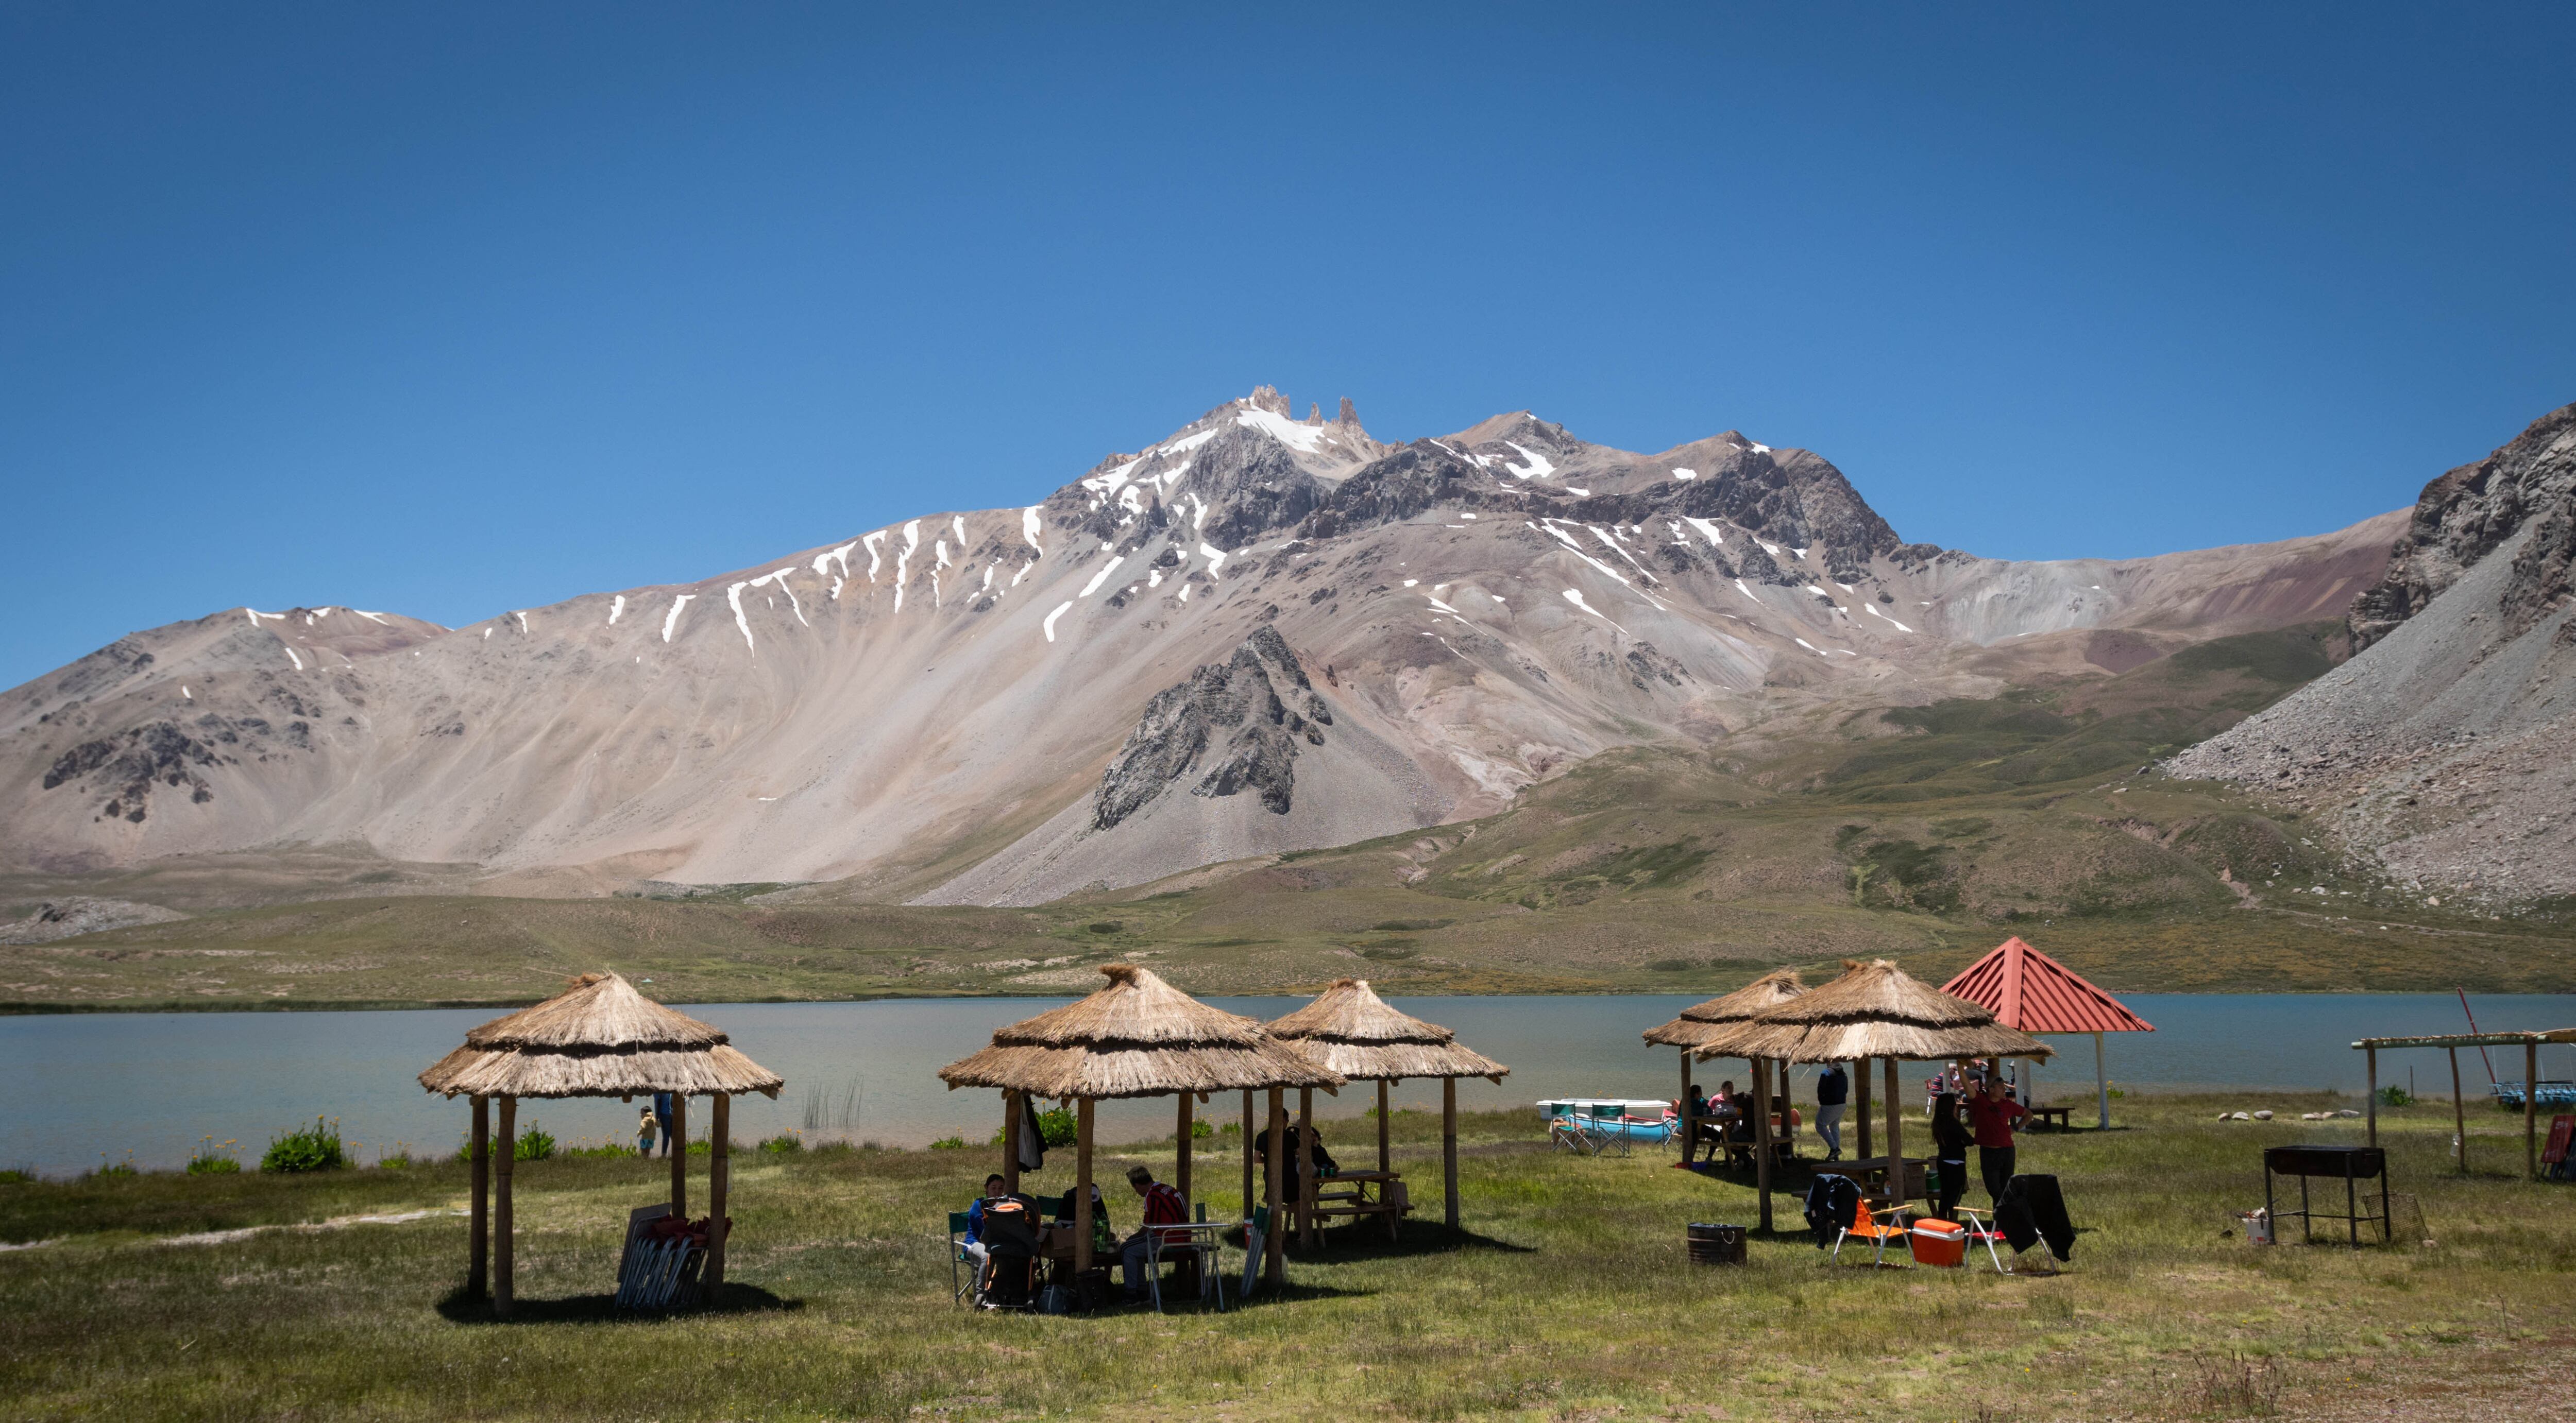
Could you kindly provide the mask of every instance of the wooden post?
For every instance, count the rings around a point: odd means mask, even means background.
[[[1281,1183],[1286,1160],[1284,1088],[1274,1086],[1268,1090],[1269,1117],[1266,1129],[1268,1138],[1268,1168],[1263,1190],[1270,1225],[1265,1236],[1264,1281],[1273,1286],[1284,1283],[1285,1222],[1282,1216]]]
[[[1453,1230],[1460,1226],[1460,1201],[1458,1181],[1456,1078],[1443,1077],[1443,1145],[1445,1218],[1447,1226]]]
[[[2376,1067],[2376,1047],[2365,1048],[2367,1093],[2366,1110],[2366,1143],[2375,1148],[2378,1144],[2377,1121],[2378,1089]]]
[[[1893,1202],[1901,1203],[1908,1199],[1902,1140],[1903,1102],[1900,1079],[1900,1062],[1895,1056],[1885,1058],[1886,1116],[1886,1150],[1889,1162],[1888,1193]]]
[[[1313,1149],[1315,1137],[1312,1122],[1312,1088],[1301,1088],[1296,1133],[1295,1157],[1299,1187],[1296,1208],[1300,1248],[1312,1249],[1316,1244],[1316,1223],[1314,1215],[1319,1187]]]
[[[499,1098],[499,1132],[502,1145],[497,1165],[493,1216],[496,1250],[493,1266],[493,1314],[505,1319],[510,1314],[513,1297],[513,1184],[515,1149],[515,1096],[504,1095]]]
[[[674,1092],[669,1141],[666,1145],[670,1180],[670,1215],[683,1221],[687,1219],[685,1170],[687,1151],[687,1129],[686,1094]]]
[[[2108,1110],[2107,1071],[2104,1041],[2105,1034],[2098,1031],[2092,1034],[2096,1049],[2097,1075],[2097,1129],[2107,1129],[2109,1125]]]
[[[712,1094],[710,1179],[709,1190],[710,1228],[707,1260],[703,1272],[702,1298],[711,1303],[723,1285],[729,1224],[727,1217],[729,1176],[729,1116],[730,1094],[719,1092]]]
[[[1185,1208],[1192,1198],[1194,1096],[1188,1089],[1178,1092],[1179,1104],[1177,1114],[1177,1151],[1174,1188],[1182,1198]]]
[[[2464,1109],[2457,1046],[2447,1049],[2451,1072],[2455,1113],[2455,1154],[2459,1171],[2463,1174],[2467,1173],[2466,1143]]]
[[[1681,1154],[1683,1163],[1687,1168],[1692,1162],[1696,1151],[1695,1124],[1691,1099],[1692,1073],[1691,1050],[1684,1046],[1680,1051],[1680,1094],[1677,1107],[1683,1149]]]
[[[475,1095],[471,1099],[469,1242],[469,1269],[467,1287],[469,1298],[479,1300],[487,1297],[488,1277],[490,1145],[490,1105],[488,1097]]]
[[[1766,1233],[1772,1229],[1771,1176],[1772,1134],[1771,1111],[1771,1069],[1767,1059],[1752,1062],[1755,1105],[1752,1137],[1755,1151],[1756,1183],[1759,1202],[1759,1226]]]
[[[1873,1156],[1872,1106],[1871,1058],[1863,1057],[1855,1062],[1852,1078],[1856,1098],[1850,1115],[1857,1120],[1857,1157],[1866,1158]]]
[[[2525,1047],[2524,1108],[2524,1121],[2526,1138],[2526,1172],[2530,1179],[2539,1179],[2537,1120],[2537,1038],[2526,1038]]]
[[[1005,1185],[1005,1193],[1018,1193],[1020,1186],[1019,1142],[1022,1130],[1022,1093],[1006,1088],[1002,1095],[1005,1121],[1002,1136],[1003,1160],[1000,1169]]]
[[[1241,1206],[1242,1218],[1247,1221],[1251,1218],[1256,1203],[1254,1191],[1254,1161],[1257,1135],[1253,1090],[1246,1088],[1242,1094],[1242,1123],[1241,1132],[1243,1152]]]
[[[1391,1172],[1391,1157],[1389,1121],[1390,1083],[1385,1078],[1377,1081],[1378,1141],[1378,1169],[1381,1174]]]
[[[1075,1219],[1075,1269],[1078,1277],[1089,1269],[1092,1263],[1093,1213],[1091,1196],[1094,1100],[1085,1096],[1077,1101],[1077,1173]]]

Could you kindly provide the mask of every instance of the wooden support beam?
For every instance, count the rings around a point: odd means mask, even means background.
[[[1381,1078],[1377,1083],[1377,1105],[1378,1169],[1382,1174],[1391,1171],[1390,1127],[1389,1123],[1390,1082]]]
[[[1311,1249],[1317,1244],[1317,1226],[1314,1214],[1319,1187],[1314,1159],[1315,1134],[1312,1120],[1313,1088],[1301,1088],[1294,1159],[1296,1163],[1298,1236],[1302,1248]]]
[[[685,1094],[674,1092],[670,1129],[670,1139],[666,1144],[670,1182],[670,1214],[683,1222],[687,1219],[685,1170],[687,1155],[687,1098]]]
[[[1857,1119],[1857,1157],[1868,1158],[1873,1156],[1872,1103],[1872,1059],[1864,1057],[1856,1061],[1853,1081],[1856,1097],[1852,1114]]]
[[[2379,1093],[2377,1080],[2376,1061],[2377,1048],[2365,1049],[2366,1061],[2366,1143],[2375,1148],[2378,1144],[2377,1122]]]
[[[1020,1139],[1022,1131],[1022,1093],[1006,1088],[1002,1094],[1004,1114],[1004,1124],[1001,1138],[1003,1155],[1000,1173],[1004,1179],[1006,1195],[1020,1190]]]
[[[515,1150],[515,1097],[506,1095],[499,1097],[499,1133],[502,1145],[497,1163],[493,1220],[496,1250],[493,1265],[493,1314],[504,1319],[510,1315],[514,1292],[513,1185]]]
[[[1078,1277],[1091,1268],[1093,1230],[1092,1177],[1094,1100],[1085,1096],[1077,1101],[1077,1170],[1075,1224],[1075,1269]]]
[[[2526,1172],[2530,1179],[2539,1179],[2537,1120],[2537,1038],[2525,1040],[2524,1119],[2526,1142]]]
[[[729,1169],[730,1094],[719,1092],[712,1095],[710,1180],[709,1189],[710,1228],[707,1260],[703,1272],[702,1297],[712,1303],[724,1282],[727,1237],[729,1233],[728,1208]]]
[[[1903,1101],[1900,1080],[1900,1061],[1892,1056],[1885,1059],[1886,1117],[1886,1151],[1890,1164],[1888,1179],[1888,1193],[1893,1200],[1901,1203],[1906,1200],[1906,1175],[1902,1139]]]
[[[490,1103],[488,1098],[479,1094],[471,1097],[469,1243],[468,1297],[480,1301],[488,1294],[488,1273],[490,1168]]]
[[[2446,1049],[2449,1060],[2455,1112],[2455,1155],[2458,1169],[2463,1175],[2468,1172],[2463,1094],[2462,1090],[2457,1047]]]
[[[1756,1060],[1751,1064],[1755,1101],[1753,1132],[1760,1229],[1767,1234],[1772,1228],[1771,1173],[1772,1141],[1772,1074],[1768,1060]]]
[[[1282,1215],[1281,1184],[1286,1161],[1284,1088],[1273,1087],[1268,1090],[1269,1117],[1266,1128],[1268,1140],[1266,1179],[1263,1188],[1269,1224],[1265,1237],[1264,1281],[1275,1286],[1284,1283],[1284,1252],[1286,1223]]]
[[[1696,1148],[1695,1122],[1691,1100],[1692,1072],[1691,1050],[1684,1046],[1680,1051],[1680,1092],[1677,1107],[1682,1144],[1682,1160],[1686,1166],[1693,1161]]]
[[[1460,1226],[1460,1203],[1458,1176],[1456,1082],[1455,1077],[1443,1077],[1443,1148],[1445,1222],[1453,1231]]]
[[[2092,1034],[2096,1051],[2097,1075],[2097,1129],[2107,1129],[2109,1125],[2105,1034],[2098,1031]]]
[[[1248,1221],[1251,1217],[1256,1204],[1254,1189],[1254,1169],[1257,1139],[1257,1132],[1253,1091],[1247,1088],[1242,1091],[1242,1114],[1241,1133],[1243,1153],[1241,1203],[1242,1218]]]
[[[1178,1093],[1177,1128],[1177,1149],[1174,1188],[1182,1198],[1187,1216],[1186,1206],[1192,1199],[1194,1103],[1193,1093],[1185,1089]]]

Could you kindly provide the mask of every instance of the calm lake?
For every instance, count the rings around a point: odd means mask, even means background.
[[[468,1107],[423,1093],[414,1076],[494,1014],[481,1009],[400,1012],[80,1015],[0,1017],[0,1059],[12,1063],[12,1107],[0,1120],[0,1165],[65,1176],[112,1160],[149,1168],[181,1165],[203,1137],[236,1141],[249,1164],[277,1131],[319,1115],[338,1118],[362,1161],[396,1149],[453,1151],[466,1129]],[[751,1097],[735,1107],[734,1135],[745,1142],[787,1130],[915,1147],[954,1133],[979,1142],[999,1129],[998,1094],[947,1091],[934,1071],[986,1043],[992,1029],[1068,1000],[1018,998],[813,1004],[688,1005],[685,1011],[726,1028],[737,1046],[788,1081],[777,1102]],[[2128,1091],[2248,1088],[2360,1090],[2364,1064],[2348,1044],[2357,1037],[2465,1031],[2459,1000],[2447,995],[2139,995],[2123,999],[2159,1031],[2110,1039],[2110,1077]],[[1455,1029],[1474,1048],[1514,1068],[1504,1085],[1461,1083],[1461,1107],[1484,1109],[1566,1094],[1669,1098],[1677,1085],[1677,1053],[1644,1045],[1638,1035],[1705,995],[1393,998],[1399,1008]],[[608,1099],[523,1103],[520,1114],[565,1142],[630,1140],[637,1108]],[[2472,995],[2479,1025],[2491,1031],[2576,1025],[2576,995]],[[1102,1105],[1101,1134],[1109,1142],[1170,1132],[1170,1101]],[[2041,1070],[2041,1098],[2091,1097],[2091,1041],[2061,1039],[2062,1064]],[[2448,1091],[2440,1054],[2411,1053],[2383,1062],[2386,1081]],[[1294,998],[1210,998],[1216,1006],[1267,1020],[1302,1004]],[[1363,1085],[1318,1102],[1320,1112],[1356,1115],[1374,1100]],[[2576,1077],[2576,1047],[2543,1048],[2543,1077]],[[1396,1105],[1438,1108],[1438,1083],[1398,1085]],[[2462,1065],[2471,1093],[2483,1096],[2486,1070],[2471,1052]],[[1222,1124],[1240,1114],[1239,1097],[1201,1109]],[[1739,1065],[1709,1063],[1701,1077],[1711,1087]],[[2519,1078],[2522,1064],[2498,1058],[2496,1076]],[[1808,1099],[1812,1068],[1798,1074],[1797,1096]]]

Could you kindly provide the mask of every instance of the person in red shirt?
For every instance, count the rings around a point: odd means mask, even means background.
[[[1146,1299],[1150,1241],[1154,1227],[1181,1225],[1187,1222],[1186,1203],[1172,1186],[1154,1181],[1147,1167],[1140,1164],[1131,1166],[1127,1174],[1132,1188],[1143,1198],[1143,1225],[1122,1244],[1121,1255],[1124,1290],[1128,1303],[1138,1303]],[[1162,1230],[1164,1249],[1188,1244],[1189,1231]]]
[[[2015,1173],[2016,1151],[2013,1124],[2028,1114],[2022,1104],[2006,1096],[2006,1085],[2000,1072],[1987,1073],[1981,1090],[1969,1096],[1966,1102],[1969,1124],[1978,1149],[1981,1176],[1991,1198],[1999,1203],[2002,1191]]]

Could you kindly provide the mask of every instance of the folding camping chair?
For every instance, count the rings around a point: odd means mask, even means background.
[[[1840,1229],[1828,1263],[1838,1263],[1840,1250],[1847,1239],[1858,1238],[1874,1243],[1873,1266],[1885,1265],[1884,1257],[1889,1240],[1907,1241],[1908,1231],[1901,1218],[1911,1209],[1903,1203],[1873,1210],[1864,1196],[1855,1199],[1852,1221]],[[1897,1217],[1884,1225],[1878,1221],[1881,1216]],[[1911,1268],[1909,1251],[1907,1268]]]
[[[1987,1249],[1990,1261],[1999,1274],[2013,1274],[2003,1263],[1995,1247],[1998,1240],[2003,1240],[2008,1247],[2009,1241],[1992,1225],[1993,1210],[1958,1205],[1954,1209],[1955,1214],[1963,1218],[1959,1223],[1964,1227],[1966,1243],[1971,1250],[1980,1243]]]
[[[2548,1169],[2542,1173],[2545,1179],[2568,1180],[2576,1169],[2575,1153],[2570,1148],[2576,1138],[2576,1115],[2554,1115],[2546,1142],[2540,1154],[2540,1160]]]

